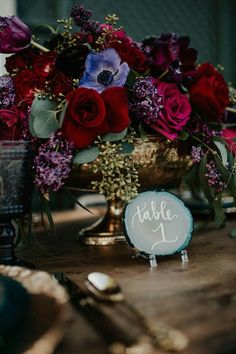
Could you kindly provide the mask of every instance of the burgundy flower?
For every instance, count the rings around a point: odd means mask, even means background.
[[[208,120],[212,122],[216,121],[220,122],[224,117],[225,109],[229,101],[229,92],[227,84],[224,79],[221,73],[216,70],[212,64],[208,63],[204,63],[198,68],[195,79],[191,85],[190,90],[190,100],[192,105],[197,112],[201,114],[203,118]]]
[[[165,136],[168,139],[173,140],[177,138],[179,132],[181,132],[187,123],[190,118],[191,110],[191,106],[186,95],[182,94],[179,90],[176,84],[170,84],[156,81],[155,84],[159,90],[159,94],[163,96],[163,105],[164,103],[163,111],[159,113],[159,118],[156,123],[148,124],[151,128]]]
[[[20,112],[16,109],[16,107],[11,108],[13,109],[0,109],[0,140],[17,140],[22,138],[21,127],[21,116]]]
[[[39,55],[33,57],[32,63],[33,69],[37,74],[39,77],[46,78],[53,69],[54,69],[55,66],[56,54],[57,56],[56,52],[52,51],[48,51],[50,52],[42,52],[38,54]]]
[[[174,33],[166,33],[156,38],[152,38],[143,42],[143,48],[145,52],[149,53],[151,61],[151,72],[154,77],[158,77],[168,70],[168,75],[165,76],[164,79],[168,80],[180,81],[184,78],[192,76],[195,71],[195,62],[197,58],[197,51],[192,48],[188,48],[190,42],[189,37],[185,36],[181,37]]]
[[[61,95],[62,95],[66,96],[67,94],[68,93],[73,90],[73,84],[72,80],[71,80],[61,72],[54,70],[50,75],[47,80],[48,81],[47,88],[47,89],[53,96],[58,97]]]
[[[33,58],[37,56],[38,54],[35,50],[30,47],[31,48],[28,48],[19,53],[12,55],[6,58],[6,62],[5,66],[8,73],[13,75],[20,70],[24,69],[24,68],[32,66]]]
[[[130,68],[140,73],[145,72],[148,68],[148,59],[146,55],[137,45],[132,39],[132,38],[127,35],[125,31],[121,30],[115,30],[111,25],[105,24],[101,24],[98,33],[103,33],[103,36],[108,30],[107,38],[106,43],[107,41],[107,48],[114,48],[117,52],[121,58],[122,62],[126,62]]]
[[[122,87],[111,87],[105,90],[100,95],[96,90],[80,87],[66,95],[68,104],[65,115],[63,119],[61,130],[67,140],[74,143],[76,147],[80,149],[88,147],[98,135],[102,135],[108,133],[118,133],[128,127],[130,121],[128,111],[128,102],[126,89]]]
[[[0,17],[0,53],[15,53],[21,51],[29,46],[31,42],[32,33],[28,26],[25,25],[18,17],[14,16],[8,16],[4,17]]]
[[[236,156],[236,129],[232,128],[224,128],[222,132],[223,134],[223,136],[227,143],[229,149],[232,153],[232,154]]]

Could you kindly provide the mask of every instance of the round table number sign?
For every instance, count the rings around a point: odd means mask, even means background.
[[[125,229],[125,233],[128,243],[137,250],[144,254],[160,256],[169,255],[179,252],[187,246],[191,238],[193,227],[193,221],[191,213],[181,200],[171,193],[164,191],[147,191],[140,194],[127,204],[124,213],[123,220]]]

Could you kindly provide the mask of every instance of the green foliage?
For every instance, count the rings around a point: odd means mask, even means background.
[[[122,131],[118,133],[109,133],[103,136],[102,137],[102,141],[109,141],[113,142],[114,141],[118,141],[124,139],[127,134],[127,128]]]
[[[56,102],[47,98],[41,98],[37,95],[34,100],[32,105],[31,110],[29,125],[30,131],[33,136],[40,138],[47,138],[53,133],[58,130],[59,126],[57,116],[58,111],[56,111],[57,106]]]
[[[127,142],[123,142],[121,145],[121,153],[124,154],[130,154],[134,151],[134,147],[135,148],[133,144]]]
[[[138,182],[138,173],[135,164],[132,159],[130,155],[124,154],[121,153],[122,149],[122,144],[120,143],[105,142],[99,141],[98,145],[100,153],[96,160],[91,164],[91,168],[94,173],[99,173],[101,176],[101,180],[95,181],[92,182],[93,188],[97,190],[104,195],[107,200],[112,200],[118,198],[126,202],[130,200],[136,196],[138,192],[139,183]]]
[[[99,154],[99,150],[97,146],[93,146],[93,147],[86,149],[83,150],[79,152],[75,155],[73,160],[73,164],[80,164],[87,163],[91,162],[95,160]]]
[[[130,70],[126,81],[125,86],[129,88],[132,88],[135,82],[136,78],[137,78],[141,75],[140,74],[133,70]]]

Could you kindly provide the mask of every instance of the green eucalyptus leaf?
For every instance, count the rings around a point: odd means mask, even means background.
[[[225,145],[221,141],[215,140],[214,143],[219,151],[220,153],[221,159],[224,166],[227,166],[228,158],[227,149]]]
[[[57,106],[56,102],[48,99],[44,99],[35,97],[31,109],[29,124],[30,131],[33,136],[40,138],[48,138],[50,134],[54,133],[59,127],[56,110]]]
[[[116,141],[121,140],[126,137],[127,132],[127,128],[122,131],[118,133],[109,133],[103,136],[102,137],[102,141]]]
[[[134,151],[134,147],[135,148],[133,144],[125,142],[123,142],[121,147],[122,147],[121,153],[124,154],[130,154]]]
[[[61,128],[63,121],[64,117],[67,109],[68,103],[67,101],[65,105],[63,108],[60,113],[59,118],[59,125]]]
[[[231,237],[235,238],[236,236],[236,228],[235,228],[231,230],[230,235]]]
[[[92,147],[88,149],[83,150],[79,152],[74,156],[73,163],[76,164],[80,164],[87,163],[91,162],[95,160],[99,154],[100,150],[95,146]]]

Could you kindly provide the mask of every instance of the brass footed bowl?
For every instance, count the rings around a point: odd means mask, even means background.
[[[192,161],[190,155],[185,152],[183,144],[180,144],[159,138],[160,137],[149,135],[146,140],[139,139],[135,139],[134,144],[135,148],[131,155],[133,160],[139,164],[138,171],[141,188],[154,186],[157,187],[184,176],[188,172],[192,165]],[[80,190],[92,190],[91,182],[95,180],[99,180],[101,176],[92,172],[88,164],[84,164],[82,165],[78,165],[73,167],[67,182],[67,187]]]
[[[183,143],[167,141],[159,137],[150,135],[146,140],[139,139],[135,139],[134,144],[135,148],[131,155],[134,162],[138,163],[138,172],[140,187],[140,191],[149,188],[159,187],[184,176],[190,169],[192,165],[192,161],[190,155],[185,150]],[[79,236],[81,241],[86,244],[93,245],[113,245],[124,241],[122,222],[122,216],[124,204],[121,200],[117,199],[108,202],[108,209],[104,218],[100,220],[90,227],[80,231]],[[79,191],[84,190],[91,191],[92,187],[91,182],[101,179],[101,175],[93,173],[87,163],[73,168],[71,172],[66,186],[73,191]]]

